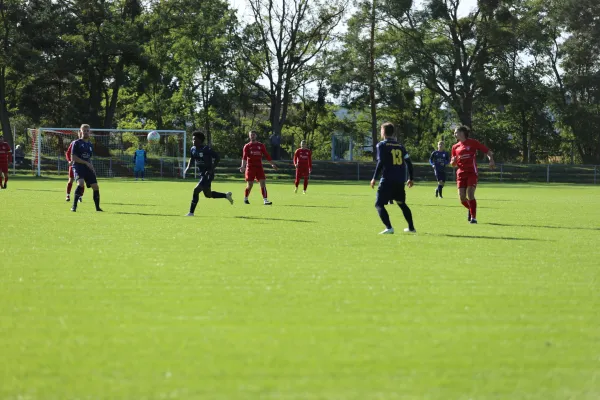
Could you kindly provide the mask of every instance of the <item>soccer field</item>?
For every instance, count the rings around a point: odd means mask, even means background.
[[[243,181],[216,181],[212,190],[233,191],[235,203],[201,197],[195,217],[186,218],[195,181],[180,182],[100,180],[103,213],[95,213],[90,188],[76,214],[64,198],[65,180],[12,179],[0,196],[0,399],[544,399],[596,400],[600,398],[600,187],[567,185],[481,184],[477,191],[479,225],[469,225],[452,183],[445,188],[445,199],[434,198],[434,183],[419,183],[406,194],[413,213],[417,234],[401,233],[406,224],[397,205],[388,206],[396,235],[377,235],[384,228],[374,208],[375,193],[366,183],[312,183],[306,195],[294,194],[292,183],[267,182],[272,206],[263,206],[257,184],[250,197],[251,205],[243,204]]]

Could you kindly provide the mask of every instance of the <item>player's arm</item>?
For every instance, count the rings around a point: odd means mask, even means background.
[[[212,168],[211,172],[213,175],[216,168],[221,159],[219,154],[211,148],[211,156],[213,159]]]
[[[414,168],[411,160],[408,154],[406,154],[405,157],[404,161],[408,171],[408,175],[409,177],[407,181],[407,185],[410,189],[413,185],[414,173]]]
[[[137,152],[134,152],[133,161],[135,164],[137,157]]]
[[[382,156],[379,145],[377,145],[377,162],[375,170],[372,179],[370,183],[371,188],[374,188],[375,183],[377,179],[383,168],[383,163]]]
[[[190,158],[188,162],[187,166],[184,171],[184,175],[187,175],[187,173],[190,167],[192,162],[192,158]]]
[[[483,144],[479,142],[478,142],[477,146],[478,150],[482,152],[488,157],[490,168],[495,168],[495,162],[493,157],[493,153],[488,147]]]
[[[247,153],[247,146],[244,146],[243,151],[242,159],[242,163],[239,171],[243,173],[246,167]]]
[[[146,163],[147,159],[147,153],[145,149],[144,151],[144,163]]]
[[[432,152],[429,159],[429,162],[432,167],[435,167],[434,160],[433,162],[435,152]]]
[[[450,163],[452,167],[456,167],[457,165],[457,158],[454,146],[451,151],[452,156],[451,157]]]
[[[294,167],[297,168],[298,168],[298,155],[299,149],[297,149],[294,154],[293,161]]]
[[[67,149],[66,153],[65,154],[66,160],[67,160],[69,165],[73,164],[72,163],[72,154],[73,142],[71,142]]]
[[[309,151],[308,154],[309,171],[310,174],[312,171],[312,151]]]
[[[264,144],[262,144],[262,153],[265,157],[271,164],[271,167],[275,170],[277,170],[278,169],[276,165],[274,163]]]

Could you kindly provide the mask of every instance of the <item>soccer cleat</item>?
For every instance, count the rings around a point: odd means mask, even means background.
[[[295,187],[294,192],[295,193],[297,193],[298,189],[298,187]]]
[[[469,222],[471,224],[477,224],[477,220],[475,218],[471,218]]]
[[[232,198],[232,192],[227,192],[226,195],[226,199],[231,203],[229,204],[233,205],[234,201]]]
[[[244,204],[250,204],[249,200],[246,198],[244,200]]]
[[[272,205],[272,202],[267,200],[264,200],[264,205]]]
[[[386,228],[385,230],[379,233],[380,234],[394,234],[394,229],[392,228]]]
[[[100,208],[97,208],[96,211],[98,212],[102,212],[104,211]]]
[[[73,206],[70,210],[70,211],[75,212],[76,212],[76,208],[74,207]]]
[[[415,233],[417,232],[416,229],[413,228],[412,231],[410,228],[406,228],[405,227],[404,232],[411,233]]]
[[[303,194],[306,194],[306,190],[303,190]]]
[[[70,197],[71,196],[67,194],[66,196],[66,200],[64,201],[69,202],[71,200]]]
[[[194,215],[194,213],[191,213],[191,212],[187,214],[186,217],[193,217]]]

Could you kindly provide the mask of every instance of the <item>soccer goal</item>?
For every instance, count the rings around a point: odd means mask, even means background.
[[[148,142],[147,135],[151,130],[103,129],[91,128],[90,138],[93,145],[94,153],[92,161],[98,177],[130,177],[134,175],[134,167],[133,156],[140,143],[147,152],[146,177],[176,178],[184,176],[186,152],[186,135],[184,130],[156,130],[161,136],[159,141]],[[28,129],[32,147],[32,173],[38,176],[61,175],[68,174],[68,165],[65,154],[70,143],[78,138],[79,128],[55,128],[46,127],[42,128]]]

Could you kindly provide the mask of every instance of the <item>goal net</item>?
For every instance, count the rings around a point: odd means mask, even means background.
[[[134,177],[134,153],[141,144],[147,153],[147,159],[145,173],[146,177],[172,178],[183,177],[185,167],[186,147],[186,136],[184,130],[156,130],[161,136],[159,141],[148,142],[147,135],[151,130],[101,129],[92,128],[90,138],[93,148],[93,156],[91,160],[98,177]],[[28,130],[32,148],[32,172],[38,176],[60,175],[68,174],[68,165],[65,154],[70,143],[78,138],[79,128],[37,128]]]

